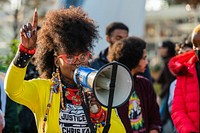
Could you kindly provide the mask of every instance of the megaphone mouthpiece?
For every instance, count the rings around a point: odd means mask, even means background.
[[[100,75],[97,79],[96,83],[98,84],[96,86],[98,90],[98,87],[100,89],[101,88],[106,90],[110,90],[110,79],[109,79],[104,76]]]

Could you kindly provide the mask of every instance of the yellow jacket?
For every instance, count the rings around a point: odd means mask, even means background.
[[[35,79],[27,81],[23,80],[26,72],[26,68],[19,68],[17,67],[12,63],[9,68],[6,75],[5,82],[5,90],[9,97],[13,100],[17,102],[26,106],[31,109],[35,116],[38,130],[39,133],[42,133],[42,127],[43,121],[47,106],[50,95],[50,89],[51,81],[46,79]],[[61,133],[59,122],[60,99],[60,95],[59,93],[55,94],[54,92],[52,102],[46,124],[46,130],[45,128],[46,133]],[[110,133],[117,133],[115,132],[125,133],[125,129],[120,119],[116,114],[114,110],[112,110],[111,123],[110,121],[111,125],[109,132]],[[103,129],[103,128],[99,128],[96,132],[101,133]]]

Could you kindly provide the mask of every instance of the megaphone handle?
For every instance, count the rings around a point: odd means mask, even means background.
[[[91,119],[90,118],[90,113],[88,101],[87,97],[85,97],[86,98],[85,102],[86,100],[86,104],[84,101],[84,97],[83,98],[82,91],[83,89],[80,83],[80,81],[78,77],[78,75],[76,75],[77,86],[79,89],[79,95],[81,99],[81,104],[85,113],[86,119],[88,123],[88,125],[91,131],[91,133],[95,133],[96,132],[94,128],[94,124],[93,126]],[[85,94],[83,95],[85,96]]]
[[[115,62],[113,65],[111,78],[110,87],[109,93],[108,106],[107,116],[106,120],[106,124],[103,130],[103,133],[108,133],[110,126],[110,121],[112,109],[113,100],[114,96],[114,92],[116,79],[117,69],[117,65]]]

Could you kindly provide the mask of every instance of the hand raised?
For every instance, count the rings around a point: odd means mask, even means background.
[[[36,9],[35,9],[33,18],[32,23],[29,23],[25,25],[24,24],[20,30],[20,34],[21,42],[24,47],[28,49],[32,49],[36,47],[37,35],[38,18],[38,14]]]

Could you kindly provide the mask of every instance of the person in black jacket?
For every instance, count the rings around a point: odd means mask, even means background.
[[[106,33],[105,31],[106,37],[106,41],[108,42],[109,46],[100,52],[97,58],[95,58],[91,63],[90,61],[90,66],[93,68],[98,70],[99,69],[104,65],[110,62],[111,61],[110,56],[111,55],[113,51],[112,52],[112,47],[115,42],[128,37],[129,31],[129,29],[124,23],[120,22],[111,22],[106,28]],[[147,78],[151,81],[152,81],[151,74],[150,76],[150,71],[148,65],[147,65],[146,69],[143,73],[139,73],[143,76]]]

